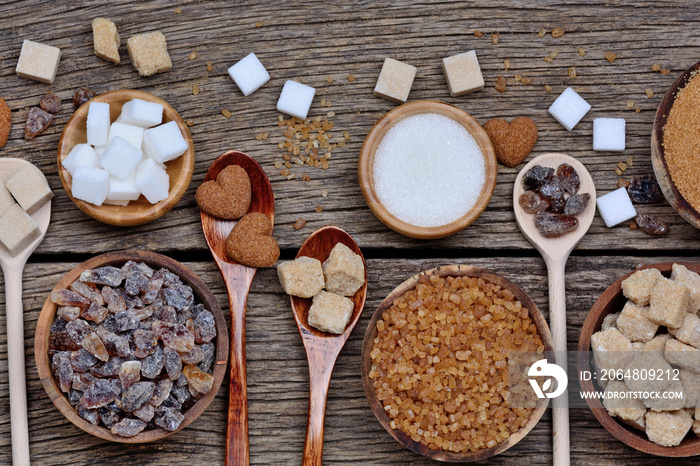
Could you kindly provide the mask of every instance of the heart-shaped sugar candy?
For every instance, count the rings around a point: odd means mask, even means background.
[[[195,197],[197,203],[203,211],[217,218],[232,220],[241,218],[247,213],[250,206],[252,193],[250,180],[245,170],[237,165],[229,165],[220,172],[215,180],[206,181],[198,187]]]
[[[236,224],[226,241],[225,250],[228,256],[240,264],[255,268],[272,266],[279,257],[280,253],[278,244],[272,236],[273,225],[267,216],[257,211],[246,215]]]
[[[486,122],[483,127],[490,138],[499,162],[509,167],[514,167],[521,163],[532,150],[536,143],[538,130],[535,122],[527,117],[517,117],[509,124],[506,120],[498,118],[492,119]]]

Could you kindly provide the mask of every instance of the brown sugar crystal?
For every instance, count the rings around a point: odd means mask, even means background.
[[[120,37],[116,26],[111,20],[104,18],[95,18],[92,23],[94,49],[95,55],[105,60],[118,64],[120,63],[119,47],[120,45]]]
[[[503,76],[499,76],[497,79],[495,86],[494,85],[495,89],[502,93],[505,92],[506,88],[506,78]]]

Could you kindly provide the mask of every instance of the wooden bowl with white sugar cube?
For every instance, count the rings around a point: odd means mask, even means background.
[[[65,191],[71,199],[84,213],[98,221],[115,226],[133,226],[148,223],[161,217],[177,204],[189,186],[193,173],[195,156],[193,142],[186,123],[172,106],[154,95],[138,90],[117,90],[98,95],[79,108],[67,123],[60,139],[58,149],[58,172]]]

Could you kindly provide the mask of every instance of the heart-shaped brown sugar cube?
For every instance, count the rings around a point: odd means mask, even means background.
[[[240,264],[255,268],[272,266],[279,257],[280,253],[278,244],[272,236],[273,226],[268,217],[261,213],[255,212],[246,215],[236,224],[226,241],[225,250],[228,256]]]
[[[535,122],[527,117],[517,117],[510,123],[503,119],[497,118],[487,121],[483,126],[489,137],[496,153],[497,160],[504,165],[510,167],[514,167],[521,163],[532,150],[536,143],[538,130]]]
[[[252,189],[249,177],[245,170],[237,165],[229,165],[220,172],[215,180],[206,181],[198,187],[195,197],[197,203],[203,211],[217,218],[232,220],[241,218],[247,213],[250,206]]]

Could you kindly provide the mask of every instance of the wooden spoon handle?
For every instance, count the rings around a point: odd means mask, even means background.
[[[303,466],[322,466],[326,403],[331,376],[337,355],[328,354],[320,350],[316,350],[311,347],[307,346],[307,354],[309,366],[310,383],[309,406],[306,436],[303,461]]]
[[[548,270],[550,326],[555,354],[555,362],[566,371],[567,367],[566,355],[567,347],[567,336],[565,290],[565,269],[566,257],[562,259],[546,261]],[[568,466],[570,461],[569,425],[568,391],[553,400],[553,466]]]
[[[26,389],[25,360],[24,335],[22,295],[22,267],[12,270],[6,270],[4,274],[5,279],[7,334],[10,404],[11,420],[12,455],[14,466],[29,466],[30,462],[28,432]]]

